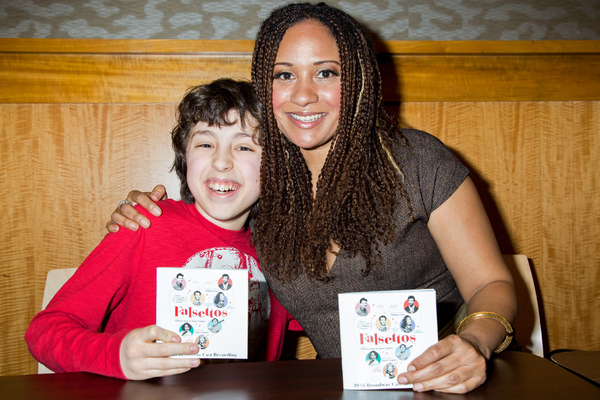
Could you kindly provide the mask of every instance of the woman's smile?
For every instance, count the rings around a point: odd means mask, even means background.
[[[313,114],[314,115],[304,116],[300,115],[291,113],[287,114],[292,118],[296,120],[301,122],[308,123],[313,122],[318,120],[325,115],[327,114],[325,113]]]

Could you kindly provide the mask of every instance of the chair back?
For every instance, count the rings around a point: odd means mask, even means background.
[[[78,268],[67,268],[65,269],[55,269],[48,272],[45,286],[43,299],[42,306],[43,311],[47,306],[50,301],[58,291],[75,272]],[[40,363],[38,365],[38,374],[54,373],[44,365]]]
[[[545,356],[545,344],[543,330],[543,312],[540,302],[538,302],[538,293],[536,281],[528,259],[525,255],[519,254],[503,255],[505,263],[513,275],[519,308],[518,314],[513,326],[515,330],[515,338],[525,350],[541,357]]]

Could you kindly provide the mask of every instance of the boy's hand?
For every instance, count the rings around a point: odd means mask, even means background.
[[[144,208],[156,216],[160,216],[162,211],[156,202],[169,198],[163,185],[157,185],[151,193],[134,190],[130,192],[125,200],[119,204],[111,216],[111,220],[105,225],[108,231],[114,233],[118,231],[120,226],[125,227],[133,231],[137,231],[140,225],[147,229],[150,225],[150,221],[133,207],[133,204],[139,204]]]
[[[181,339],[178,335],[155,325],[133,330],[126,335],[121,344],[120,351],[120,362],[123,373],[129,380],[140,380],[182,373],[200,365],[200,358],[167,358],[170,356],[180,354],[195,354],[200,350],[196,343],[180,343]],[[155,343],[161,341],[164,343]]]

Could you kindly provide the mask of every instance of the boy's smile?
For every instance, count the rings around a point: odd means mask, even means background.
[[[241,186],[236,182],[228,182],[212,180],[205,182],[209,189],[215,192],[228,192],[236,190]]]
[[[186,150],[187,170],[187,184],[195,200],[196,207],[203,216],[220,227],[231,230],[238,230],[243,228],[251,208],[258,199],[260,187],[259,183],[260,165],[262,147],[253,141],[254,127],[258,125],[254,120],[246,118],[247,122],[245,128],[240,125],[238,113],[234,112],[227,119],[237,121],[235,125],[219,127],[211,126],[204,122],[198,122],[192,129],[191,137]]]

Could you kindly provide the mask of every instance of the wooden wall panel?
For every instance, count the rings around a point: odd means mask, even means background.
[[[543,174],[542,190],[544,194],[542,235],[546,241],[543,251],[543,263],[552,267],[544,272],[543,279],[547,289],[554,291],[549,298],[549,306],[553,313],[553,323],[548,330],[555,342],[567,345],[573,343],[595,350],[600,349],[600,342],[588,339],[598,336],[600,300],[600,204],[598,197],[600,190],[598,175],[600,168],[600,107],[598,103],[586,103],[574,102],[560,107],[549,104],[544,111]]]
[[[600,182],[597,175],[600,170],[600,102],[489,102],[463,103],[404,103],[400,111],[405,125],[429,131],[445,142],[469,167],[489,215],[503,252],[525,253],[531,260],[541,288],[542,303],[545,311],[550,350],[559,348],[600,349],[600,316],[597,312],[600,307]]]
[[[188,87],[208,82],[221,76],[250,79],[250,56],[205,56],[201,58],[190,55],[145,55],[119,54],[4,54],[1,60],[0,77],[3,81],[3,89],[0,93],[0,102],[23,103],[139,103],[178,102]],[[153,85],[148,84],[150,78]],[[33,87],[34,91],[26,90]]]
[[[521,243],[526,236],[528,242],[536,239],[539,235],[524,236],[523,227],[514,225],[526,215],[541,215],[540,158],[541,138],[539,111],[539,104],[535,102],[462,102],[458,103],[403,103],[402,114],[404,124],[429,131],[439,137],[456,153],[471,170],[473,179],[478,188],[496,232],[503,253],[517,252],[520,248],[514,243]],[[531,232],[539,232],[541,228],[541,220],[533,220],[527,230]]]
[[[398,77],[397,82],[387,79],[383,92],[385,100],[399,97],[400,101],[418,102],[425,101],[498,101],[561,100],[599,100],[600,84],[598,76],[600,69],[600,55],[484,55],[415,55],[393,54],[391,62],[394,66],[388,75]],[[580,65],[591,63],[589,69],[581,69]]]
[[[6,338],[0,346],[0,375],[34,373],[38,366],[28,352],[23,337],[30,319],[40,310],[46,275],[50,269],[77,267],[106,234],[104,225],[118,202],[133,188],[151,188],[156,182],[165,182],[172,197],[178,197],[178,183],[174,173],[169,173],[172,156],[170,131],[174,123],[175,104],[134,105],[96,104],[33,105],[29,104],[14,105],[0,104],[0,144],[2,168],[0,172],[0,194],[6,201],[1,211],[4,228],[0,230],[0,290],[1,295],[0,336]]]
[[[0,102],[27,103],[59,102],[63,103],[96,102],[178,102],[184,88],[224,76],[250,79],[251,47],[247,41],[221,42],[220,48],[208,41],[198,43],[183,41],[95,41],[73,40],[53,41],[41,41],[33,39],[0,39],[0,79],[3,83]],[[498,101],[559,100],[600,100],[600,81],[597,74],[600,69],[600,41],[566,41],[547,44],[540,42],[437,42],[433,45],[422,42],[380,42],[377,47],[383,52],[380,64],[383,76],[383,93],[386,101]],[[148,85],[149,76],[153,85]],[[47,43],[45,53],[43,43]]]
[[[3,222],[0,231],[0,304],[2,311],[0,318],[0,334],[6,337],[8,343],[0,345],[0,375],[28,372],[27,365],[24,361],[28,361],[26,345],[22,337],[28,322],[35,313],[35,301],[37,281],[34,271],[33,256],[34,243],[32,239],[33,224],[29,216],[32,189],[33,185],[32,180],[36,162],[31,155],[33,151],[32,143],[28,139],[32,133],[27,127],[31,120],[31,114],[24,108],[8,115],[1,113],[0,126],[0,194],[5,200],[0,214]],[[22,164],[25,160],[29,161],[27,165]]]

